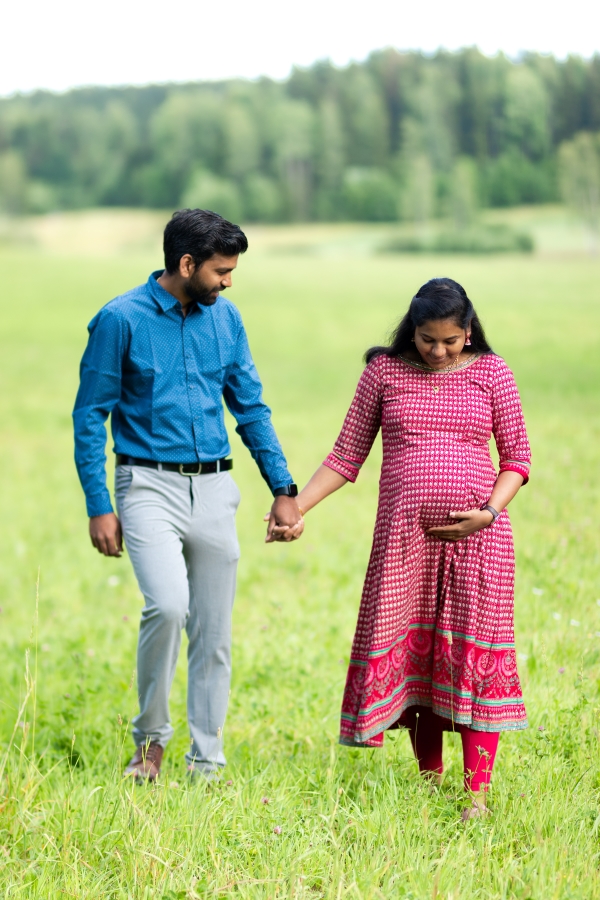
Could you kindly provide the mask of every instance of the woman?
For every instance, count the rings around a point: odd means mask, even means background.
[[[441,780],[443,730],[457,730],[462,736],[466,789],[472,793],[472,803],[462,817],[485,814],[485,798],[501,731],[527,728],[514,650],[514,559],[511,527],[506,507],[529,477],[530,451],[516,385],[507,364],[492,352],[472,304],[462,287],[450,279],[436,277],[420,288],[387,347],[373,347],[366,355],[367,363],[335,448],[297,498],[304,513],[349,481],[354,482],[378,432],[382,429],[383,457],[377,518],[342,707],[341,742],[353,746],[381,747],[385,729],[407,726],[422,774]],[[500,472],[496,474],[487,445],[493,433],[499,454]]]

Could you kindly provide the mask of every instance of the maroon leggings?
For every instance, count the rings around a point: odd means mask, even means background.
[[[442,750],[443,744],[443,727],[448,724],[446,720],[434,714],[430,708],[421,706],[411,706],[403,715],[403,723],[408,728],[412,745],[421,773],[430,773],[441,774],[443,770]],[[476,731],[464,725],[456,725],[455,730],[461,734],[464,764],[464,781],[465,789],[476,792],[488,790],[499,740],[499,733]]]

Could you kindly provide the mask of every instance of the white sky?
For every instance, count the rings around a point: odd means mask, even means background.
[[[61,91],[74,86],[93,84],[113,85],[229,78],[235,76],[253,78],[262,74],[284,79],[293,64],[307,66],[318,59],[329,58],[338,65],[365,58],[371,50],[387,46],[433,51],[441,46],[451,49],[475,45],[488,55],[501,50],[514,57],[524,49],[564,56],[573,52],[587,57],[600,50],[600,2],[596,0],[434,0],[281,0],[176,0],[172,3],[147,0],[4,0],[1,16],[0,95],[42,88]]]

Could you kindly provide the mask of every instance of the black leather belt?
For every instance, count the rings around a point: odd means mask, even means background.
[[[233,460],[224,458],[215,461],[180,464],[172,463],[161,463],[151,460],[136,458],[124,455],[117,454],[116,461],[116,466],[123,465],[144,467],[162,471],[168,471],[177,472],[181,475],[186,476],[195,476],[205,474],[213,474],[225,471],[231,470],[233,466]]]

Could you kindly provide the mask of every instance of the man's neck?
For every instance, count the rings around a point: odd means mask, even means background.
[[[162,287],[176,298],[181,305],[184,317],[186,316],[193,302],[189,297],[186,292],[183,285],[183,281],[179,273],[170,274],[166,270],[158,277],[157,281]]]

